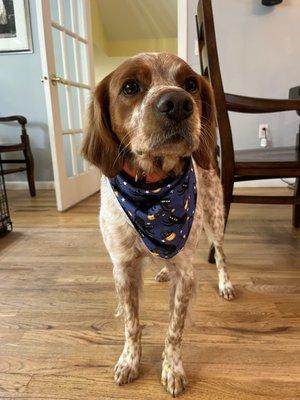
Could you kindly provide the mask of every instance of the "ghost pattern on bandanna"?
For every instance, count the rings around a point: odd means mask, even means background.
[[[191,158],[186,160],[183,174],[178,177],[172,178],[168,178],[154,184],[150,184],[137,182],[123,171],[113,178],[109,179],[110,183],[119,203],[146,246],[153,255],[168,259],[174,257],[184,246],[188,238],[194,217],[197,194],[195,173]]]

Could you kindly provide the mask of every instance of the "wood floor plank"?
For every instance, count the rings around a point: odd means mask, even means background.
[[[145,326],[143,330],[143,352],[140,378],[136,381],[123,387],[116,386],[113,381],[113,367],[122,349],[124,331],[122,322],[114,317],[116,302],[110,261],[99,232],[98,219],[99,194],[92,196],[65,213],[56,212],[54,192],[45,190],[38,192],[37,198],[30,198],[25,191],[8,192],[14,231],[0,240],[0,399],[47,400],[170,399],[160,384],[161,355],[168,322],[168,285],[155,283],[156,266],[150,265],[144,269],[144,286],[141,304],[141,321]],[[181,398],[211,400],[272,400],[300,400],[300,231],[291,227],[291,207],[278,205],[252,205],[234,204],[231,210],[225,244],[230,271],[239,296],[231,303],[219,298],[216,289],[217,275],[214,267],[206,262],[208,246],[205,236],[201,239],[195,263],[198,291],[192,302],[184,336],[184,362],[190,385]],[[256,194],[288,194],[287,189],[246,189]]]

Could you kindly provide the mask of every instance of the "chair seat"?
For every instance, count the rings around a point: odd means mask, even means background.
[[[247,150],[241,150],[235,151],[235,175],[244,175],[259,176],[263,175],[273,177],[291,177],[300,176],[300,151],[295,147],[280,147],[276,148],[272,148],[268,149],[262,148]]]
[[[16,167],[18,168],[3,169],[3,175],[5,175],[13,173],[26,171],[26,167]]]
[[[21,143],[16,143],[18,144],[14,144],[0,145],[0,150],[1,154],[2,152],[4,153],[8,152],[21,151],[25,149],[25,144]]]

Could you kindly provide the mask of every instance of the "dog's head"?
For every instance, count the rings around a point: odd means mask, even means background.
[[[207,80],[192,70],[189,65],[177,56],[163,53],[145,53],[130,58],[100,82],[96,88],[89,109],[89,119],[82,152],[84,157],[90,162],[98,167],[107,177],[113,177],[123,168],[124,160],[127,156],[133,157],[138,166],[148,172],[155,166],[160,165],[167,173],[175,167],[175,163],[184,157],[193,155],[196,162],[203,168],[214,168],[215,134],[215,110],[212,90]]]

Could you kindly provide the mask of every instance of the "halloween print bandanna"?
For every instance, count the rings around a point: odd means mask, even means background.
[[[109,179],[112,188],[122,208],[137,231],[146,246],[152,254],[164,258],[171,258],[177,254],[184,246],[188,237],[193,221],[196,204],[196,181],[195,174],[191,159],[186,159],[184,171],[181,176],[173,178],[167,178],[159,182],[153,183],[147,183],[137,182],[123,171],[113,178]]]

